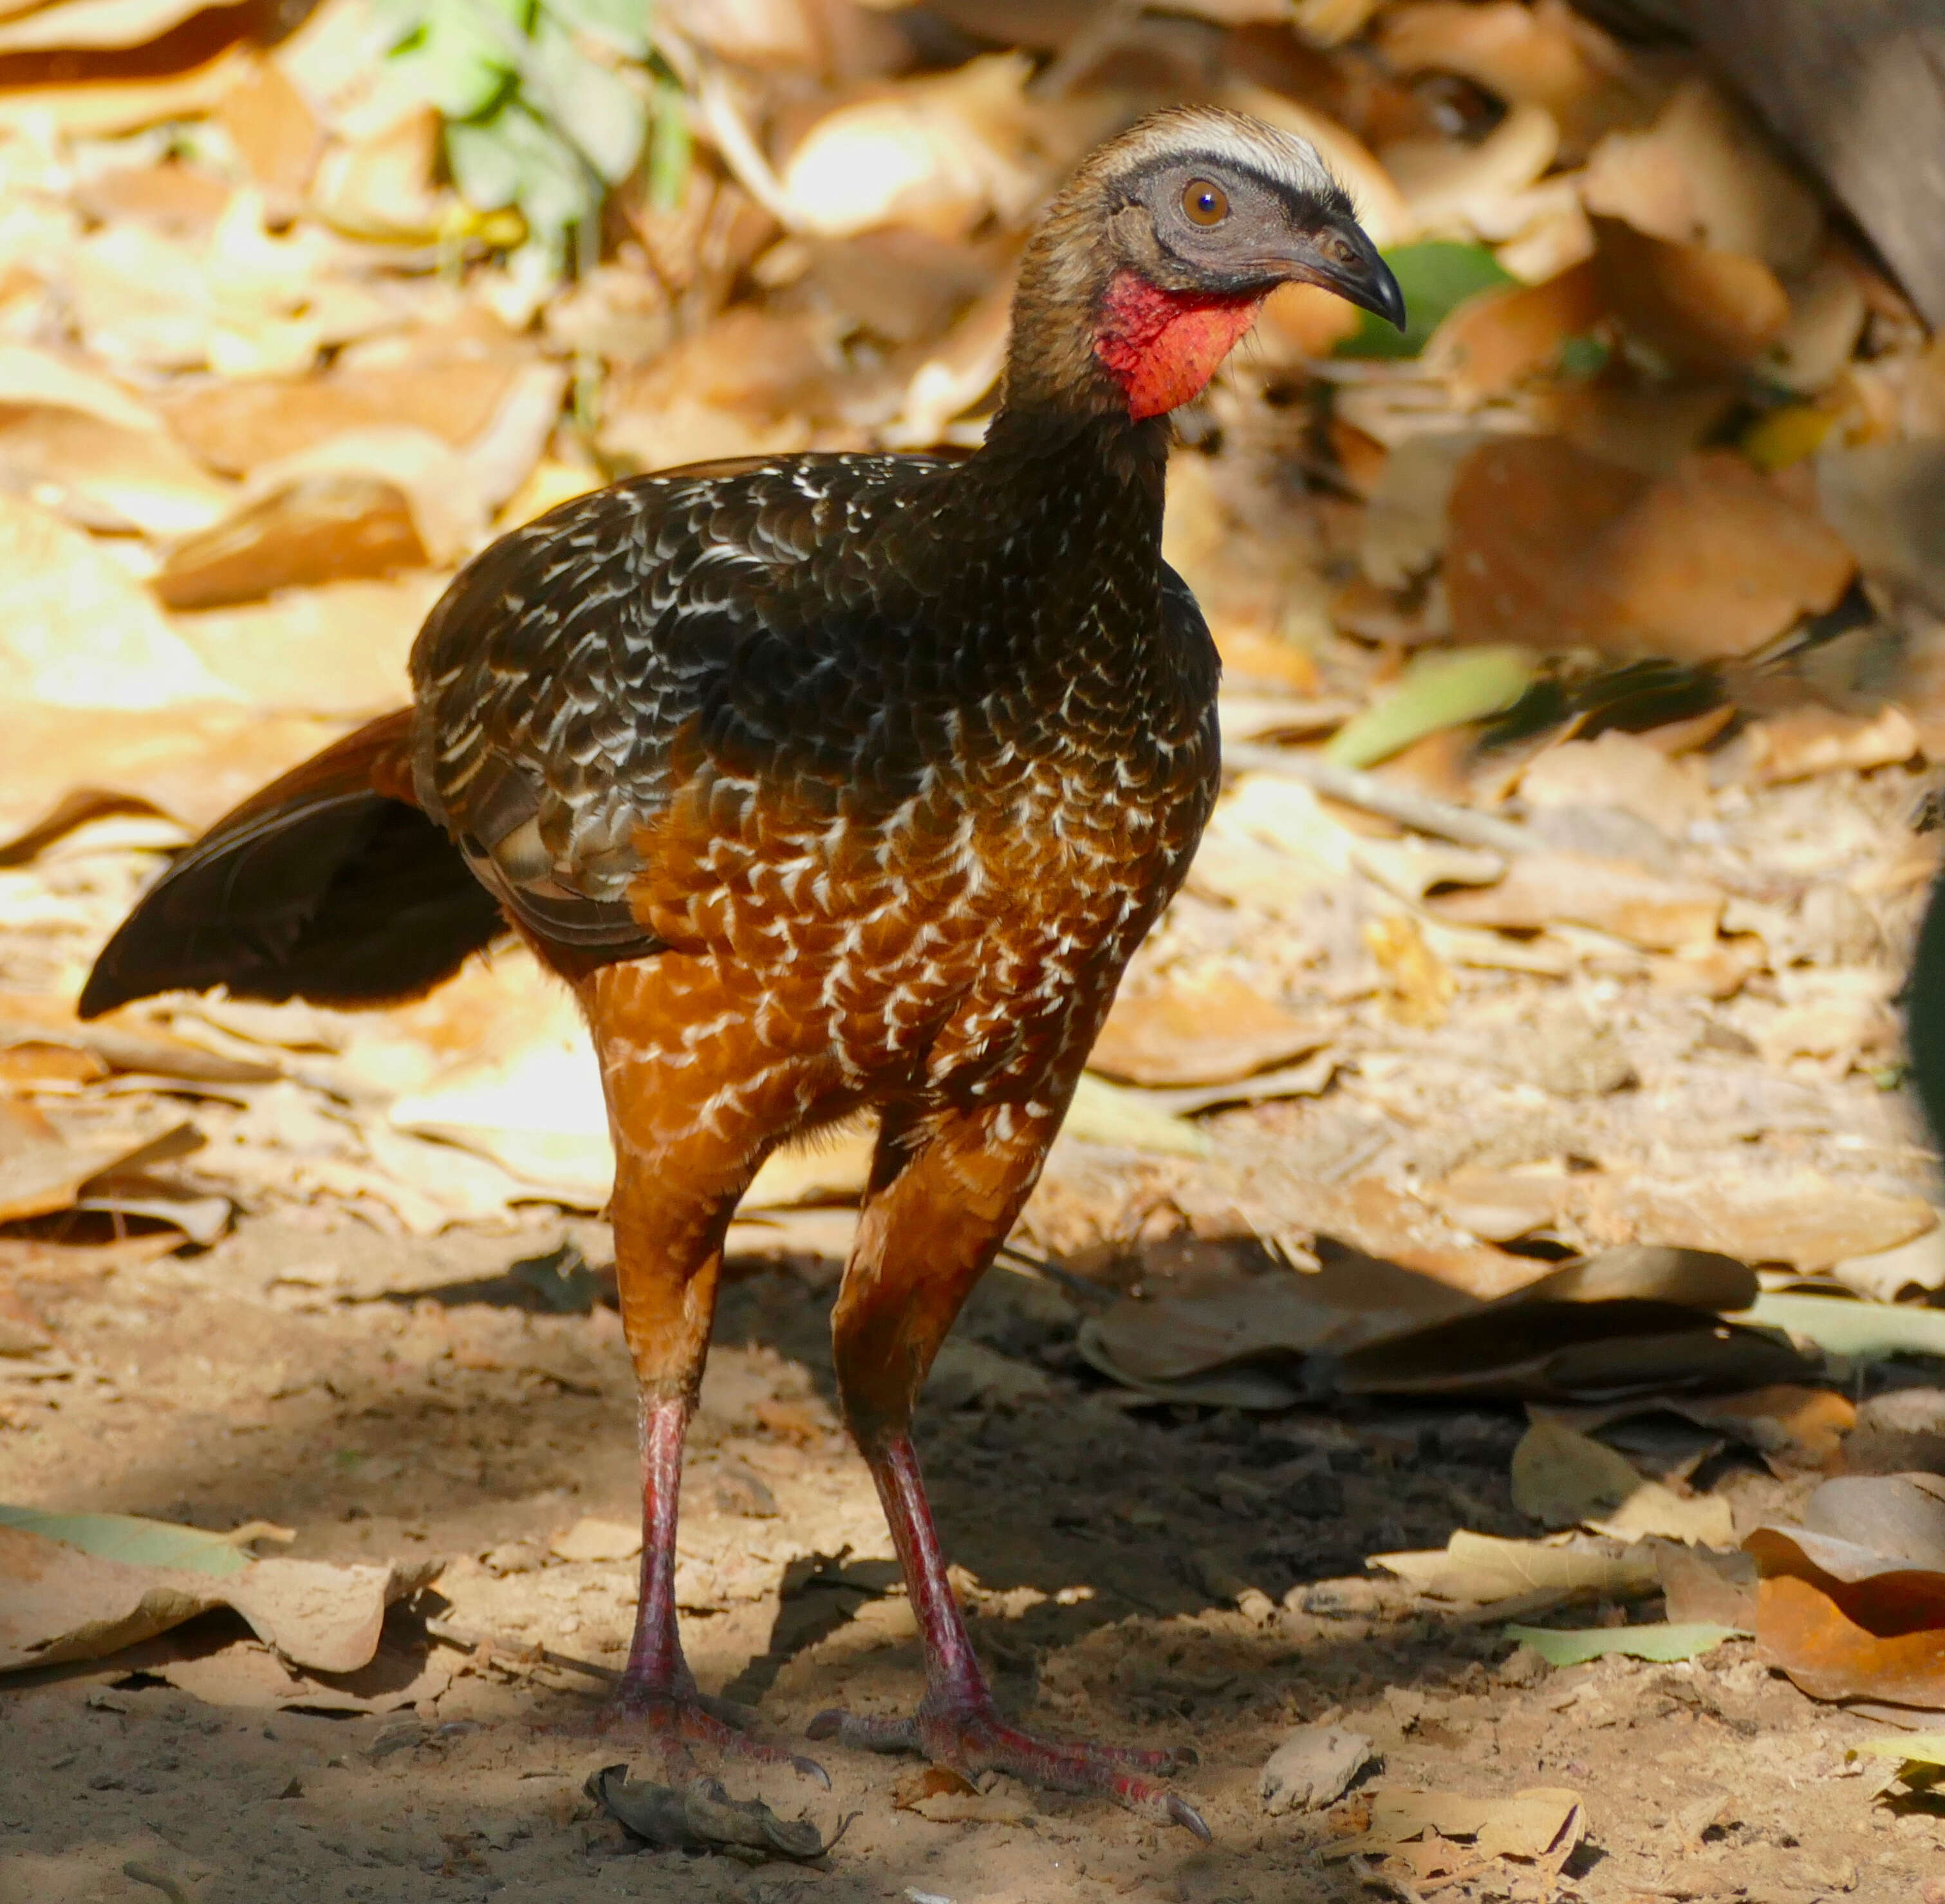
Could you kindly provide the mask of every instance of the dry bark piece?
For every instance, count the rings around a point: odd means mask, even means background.
[[[1292,1811],[1312,1811],[1335,1803],[1373,1756],[1371,1740],[1343,1727],[1318,1723],[1299,1727],[1285,1736],[1265,1762],[1259,1780],[1259,1794],[1265,1810],[1273,1817]]]
[[[584,1788],[599,1807],[639,1838],[668,1848],[748,1851],[806,1862],[823,1856],[837,1840],[826,1841],[814,1823],[807,1819],[784,1821],[759,1801],[732,1801],[717,1781],[700,1778],[684,1790],[629,1779],[627,1766],[616,1764],[591,1773]]]

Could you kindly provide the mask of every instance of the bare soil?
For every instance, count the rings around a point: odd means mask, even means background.
[[[1265,1419],[1136,1405],[1098,1383],[1073,1352],[1075,1312],[1050,1286],[996,1272],[974,1301],[921,1419],[920,1444],[981,1646],[1006,1706],[1052,1731],[1194,1748],[1201,1762],[1181,1778],[1215,1832],[1209,1848],[1108,1805],[998,1785],[1026,1811],[1010,1822],[934,1823],[893,1802],[911,1764],[824,1746],[831,1794],[783,1773],[726,1766],[732,1789],[849,1831],[818,1867],[640,1850],[581,1792],[590,1770],[634,1756],[627,1737],[592,1733],[600,1682],[535,1654],[618,1665],[633,1613],[633,1563],[554,1560],[547,1538],[587,1516],[627,1522],[635,1512],[630,1378],[615,1315],[544,1313],[507,1266],[574,1234],[600,1261],[600,1227],[549,1217],[527,1233],[390,1242],[353,1220],[248,1220],[215,1250],[31,1291],[73,1359],[70,1378],[8,1391],[14,1431],[0,1439],[0,1497],[160,1515],[216,1527],[266,1517],[297,1529],[297,1556],[445,1559],[436,1588],[393,1612],[389,1641],[402,1683],[450,1683],[396,1711],[342,1716],[211,1706],[113,1660],[11,1680],[0,1711],[0,1899],[20,1904],[180,1896],[201,1900],[640,1898],[770,1904],[946,1897],[957,1904],[1256,1904],[1405,1893],[1321,1854],[1333,1833],[1324,1817],[1266,1817],[1256,1791],[1262,1762],[1290,1724],[1339,1714],[1382,1754],[1362,1781],[1495,1793],[1564,1785],[1586,1795],[1592,1831],[1558,1885],[1503,1862],[1446,1898],[1935,1901],[1945,1860],[1945,1812],[1895,1816],[1844,1756],[1866,1723],[1807,1700],[1737,1643],[1692,1665],[1601,1664],[1549,1673],[1490,1628],[1427,1615],[1363,1572],[1369,1553],[1441,1544],[1455,1526],[1528,1534],[1508,1490],[1516,1412],[1373,1409]],[[917,1640],[866,1474],[836,1425],[825,1344],[834,1264],[749,1264],[726,1291],[686,1474],[681,1587],[689,1652],[703,1685],[754,1705],[776,1739],[797,1740],[819,1708],[906,1709],[921,1686]],[[472,1656],[427,1633],[426,1617],[496,1644]],[[223,1637],[222,1615],[186,1635],[190,1644]]]

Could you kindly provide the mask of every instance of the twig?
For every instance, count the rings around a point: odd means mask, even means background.
[[[695,95],[699,128],[705,133],[737,183],[788,232],[802,230],[803,221],[791,204],[779,179],[746,122],[727,78],[711,65],[701,64],[697,69]]]
[[[1098,1306],[1112,1298],[1116,1292],[1009,1244],[1002,1245],[997,1258],[1000,1267],[1027,1279],[1049,1282],[1081,1301]]]
[[[619,1681],[623,1676],[618,1670],[501,1636],[474,1633],[436,1616],[424,1622],[427,1631],[434,1637],[470,1654],[482,1646],[560,1669],[576,1672],[611,1684]]]
[[[1265,773],[1304,782],[1320,795],[1398,822],[1421,832],[1463,844],[1511,854],[1533,851],[1542,844],[1527,829],[1323,758],[1317,755],[1247,743],[1226,745],[1223,751],[1225,765],[1236,770]]]
[[[1142,0],[1110,0],[1082,25],[1065,49],[1034,79],[1031,91],[1041,99],[1056,100],[1064,97],[1074,84],[1111,51],[1142,11]]]

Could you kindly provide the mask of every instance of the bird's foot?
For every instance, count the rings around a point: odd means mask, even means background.
[[[1157,1822],[1179,1824],[1207,1843],[1212,1835],[1193,1806],[1146,1775],[1171,1776],[1193,1754],[1048,1740],[1003,1723],[989,1706],[977,1702],[934,1706],[928,1698],[914,1718],[899,1720],[865,1717],[834,1710],[820,1713],[810,1722],[809,1736],[877,1752],[914,1751],[969,1776],[990,1770],[1003,1771],[1036,1786],[1072,1793],[1105,1796]]]
[[[705,1776],[695,1763],[692,1748],[699,1747],[723,1758],[758,1764],[785,1765],[831,1790],[830,1777],[815,1761],[754,1736],[759,1717],[754,1711],[733,1702],[712,1697],[690,1687],[677,1690],[631,1687],[624,1682],[596,1720],[596,1729],[605,1736],[627,1733],[643,1736],[658,1752],[670,1782],[684,1786]]]

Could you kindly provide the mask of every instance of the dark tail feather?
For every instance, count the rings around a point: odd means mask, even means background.
[[[226,986],[236,996],[279,1002],[294,997],[340,1007],[402,1001],[427,992],[506,928],[500,912],[446,834],[412,804],[408,709],[368,724],[264,789],[218,822],[149,889],[99,956],[79,1003],[85,1019],[159,991]]]

